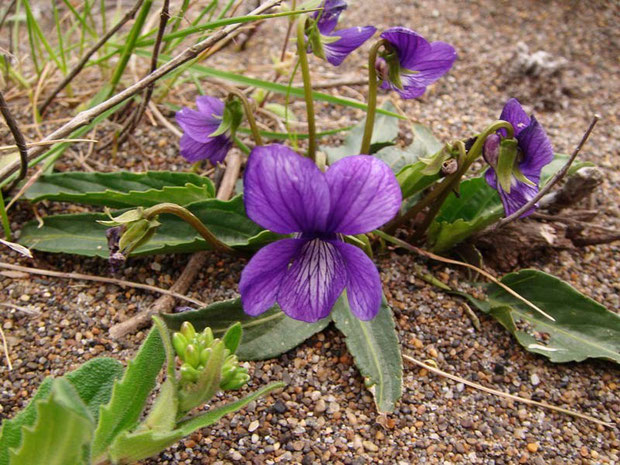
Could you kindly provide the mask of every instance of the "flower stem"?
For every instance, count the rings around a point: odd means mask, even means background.
[[[489,135],[501,129],[507,130],[507,137],[512,138],[515,133],[511,124],[502,120],[498,120],[486,128],[483,132],[478,135],[474,144],[467,153],[463,154],[464,148],[462,141],[458,141],[455,145],[459,148],[460,153],[459,158],[459,167],[455,173],[447,177],[419,202],[417,203],[403,215],[392,220],[385,229],[389,233],[393,233],[398,226],[416,217],[424,208],[428,207],[431,203],[436,202],[436,207],[429,213],[434,217],[450,192],[457,186],[461,178],[467,171],[473,162],[481,155],[484,142]],[[421,233],[416,232],[416,237]],[[428,225],[422,229],[425,231]],[[426,223],[426,217],[423,224]]]
[[[143,214],[145,219],[150,219],[160,214],[166,213],[175,215],[190,225],[216,250],[234,253],[234,249],[219,240],[198,217],[182,206],[172,203],[162,203],[145,209]]]
[[[11,233],[10,224],[5,205],[2,192],[0,189],[0,219],[4,231],[4,235],[7,241],[12,241]]]
[[[369,55],[368,68],[368,95],[367,112],[364,132],[360,152],[362,154],[370,154],[370,148],[375,118],[376,109],[377,91],[378,84],[376,68],[376,62],[378,51],[382,46],[385,46],[386,42],[383,38],[374,44],[370,50]]]
[[[251,130],[254,141],[257,146],[263,145],[263,141],[257,126],[252,107],[250,103],[244,93],[237,88],[230,89],[230,94],[235,96],[239,98],[242,103],[247,120]]]
[[[316,158],[316,129],[311,79],[306,49],[305,30],[305,17],[301,17],[298,21],[297,26],[297,49],[302,72],[304,87],[304,96],[306,105],[309,141],[308,148],[308,155],[314,162]]]

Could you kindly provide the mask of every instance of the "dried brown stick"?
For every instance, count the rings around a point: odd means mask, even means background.
[[[145,88],[151,83],[156,81],[180,66],[186,63],[229,36],[234,31],[243,26],[243,23],[237,23],[225,27],[202,41],[187,48],[153,72],[100,104],[81,112],[64,125],[46,136],[43,140],[57,139],[66,137],[76,129],[89,123],[98,116],[128,99]],[[258,15],[280,4],[284,0],[269,0],[248,14],[250,15]],[[15,171],[19,165],[14,163],[9,163],[0,170],[0,183]],[[28,153],[28,161],[43,153],[45,149],[38,147],[33,147]]]
[[[15,119],[10,110],[2,92],[0,90],[0,112],[4,118],[9,129],[13,136],[20,155],[20,171],[18,176],[15,180],[6,190],[8,192],[20,181],[26,176],[28,168],[28,151],[26,141]]]
[[[488,232],[492,232],[521,217],[524,213],[528,211],[548,192],[565,176],[593,130],[600,117],[599,115],[594,115],[588,128],[584,134],[581,140],[565,164],[539,191],[534,197],[514,213],[499,221],[489,228]]]
[[[118,324],[114,325],[110,330],[110,336],[115,339],[123,337],[149,324],[153,315],[161,313],[169,313],[175,303],[174,297],[169,295],[164,295],[158,299],[147,309]],[[206,251],[202,251],[193,254],[176,282],[172,285],[171,290],[177,293],[185,293],[187,291],[206,262],[208,256]],[[219,189],[216,197],[220,200],[227,200],[232,194],[236,180],[239,174],[241,165],[241,158],[239,153],[233,152],[228,155],[226,169]]]
[[[15,5],[17,1],[18,0],[12,0],[10,4],[9,4],[2,17],[0,20],[0,29],[2,28],[10,11]]]
[[[0,268],[40,275],[56,277],[67,279],[71,279],[91,281],[117,285],[123,287],[131,287],[157,293],[162,294],[187,301],[195,305],[202,306],[206,305],[204,302],[188,297],[180,293],[145,284],[133,282],[115,278],[103,277],[79,273],[67,272],[61,272],[28,267],[0,262]]]
[[[154,82],[148,85],[143,95],[142,101],[129,118],[127,123],[120,133],[118,141],[118,144],[122,144],[127,138],[127,135],[133,131],[139,123],[152,96],[155,84]],[[153,73],[157,69],[160,50],[167,23],[170,17],[169,10],[169,0],[164,0],[160,15],[160,21],[157,35],[152,55],[150,69],[149,73]]]
[[[403,358],[407,361],[423,368],[433,373],[438,375],[466,385],[481,391],[498,396],[504,397],[522,403],[552,410],[599,424],[603,426],[612,428],[615,424],[597,419],[591,416],[567,409],[549,404],[528,399],[504,392],[499,390],[493,389],[457,376],[451,374],[437,368],[428,363],[416,359],[403,353]]]
[[[54,89],[38,109],[39,114],[43,114],[46,109],[60,92],[76,77],[88,62],[92,56],[94,54],[126,23],[134,17],[144,0],[137,0],[133,7],[125,15],[120,21],[116,24],[104,35],[100,39],[96,44],[87,51],[81,59],[70,71],[65,77]]]

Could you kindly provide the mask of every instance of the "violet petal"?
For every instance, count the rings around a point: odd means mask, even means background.
[[[375,317],[381,307],[382,293],[381,281],[379,273],[373,261],[359,248],[343,242],[339,242],[337,246],[343,258],[347,272],[347,279],[346,288],[349,305],[352,312],[355,316],[361,320],[369,320]]]
[[[419,61],[423,57],[431,52],[431,46],[426,39],[416,32],[404,27],[393,27],[388,29],[381,34],[382,38],[390,42],[392,46],[396,49],[401,67],[406,69],[415,70],[413,64]]]
[[[329,188],[332,203],[327,230],[331,232],[346,234],[358,234],[371,231],[381,226],[394,217],[399,210],[402,200],[402,194],[397,180],[389,166],[382,161],[374,157],[366,155],[359,155],[342,158],[332,165],[325,174]]]
[[[306,242],[281,283],[277,298],[278,303],[286,315],[295,319],[308,322],[315,322],[327,316],[345,287],[347,273],[342,257],[338,249],[333,243],[317,238]]]
[[[335,66],[340,65],[348,55],[360,46],[367,40],[375,34],[376,28],[372,26],[367,26],[363,27],[356,27],[339,30],[330,35],[334,37],[340,37],[339,41],[323,44],[325,55],[329,63]]]
[[[530,124],[530,119],[516,98],[511,98],[505,105],[500,116],[500,120],[508,121],[513,126],[515,137]],[[502,129],[499,131],[503,138],[507,136],[506,131]]]
[[[266,246],[259,250],[250,260],[242,272],[239,287],[243,309],[248,314],[254,316],[261,314],[275,304],[278,290],[291,261],[299,252],[305,241],[300,239],[282,239]]]
[[[329,190],[324,175],[309,158],[303,157],[282,144],[255,147],[250,154],[244,177],[244,201],[247,214],[254,221],[265,228],[278,233],[287,234],[298,232],[306,232],[323,231],[329,210]]]
[[[208,142],[211,139],[210,134],[216,131],[220,124],[220,120],[211,115],[185,107],[184,107],[174,115],[177,122],[184,132],[184,134],[199,142],[204,143]]]
[[[202,160],[209,159],[213,164],[223,161],[232,145],[232,141],[225,135],[221,135],[214,138],[209,138],[205,143],[194,140],[189,134],[185,133],[180,140],[180,153],[188,162],[193,163]]]
[[[551,143],[543,128],[533,115],[529,126],[521,131],[517,137],[518,143],[523,155],[523,159],[519,165],[520,171],[529,179],[538,184],[542,168],[553,160],[554,155]]]
[[[318,18],[317,26],[322,35],[329,35],[336,27],[341,13],[348,7],[344,0],[325,0],[321,6],[324,10],[315,12],[313,16],[315,19]]]

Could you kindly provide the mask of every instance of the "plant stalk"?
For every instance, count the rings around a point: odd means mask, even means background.
[[[367,112],[363,138],[360,151],[361,154],[370,154],[370,149],[376,111],[376,106],[378,82],[377,78],[376,65],[377,55],[380,48],[386,45],[386,41],[383,38],[374,44],[370,50],[369,54],[368,69],[368,95]]]
[[[305,17],[298,19],[297,28],[297,48],[301,67],[304,86],[304,96],[306,104],[308,131],[308,157],[316,162],[316,129],[311,79],[306,48],[305,31]]]

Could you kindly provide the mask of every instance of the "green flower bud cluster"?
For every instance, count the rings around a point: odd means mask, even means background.
[[[190,322],[184,322],[181,327],[180,332],[173,333],[172,342],[177,354],[183,362],[180,369],[181,383],[194,383],[198,381],[202,372],[208,364],[215,345],[224,343],[219,339],[215,338],[210,327],[205,328],[202,332],[198,333]],[[239,359],[229,349],[225,347],[221,372],[220,389],[225,390],[232,390],[241,388],[249,379],[247,369],[239,365]]]

